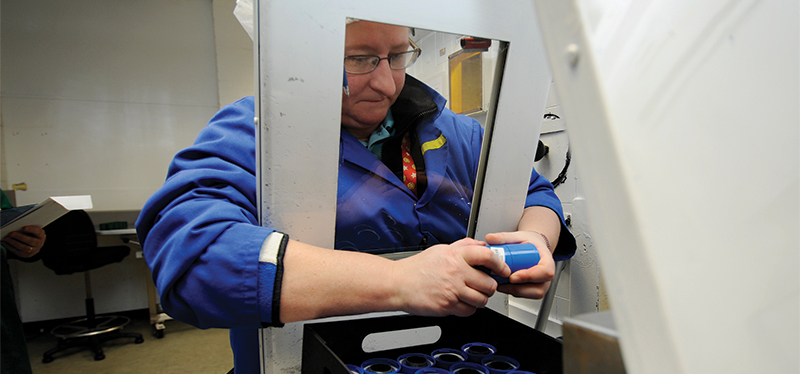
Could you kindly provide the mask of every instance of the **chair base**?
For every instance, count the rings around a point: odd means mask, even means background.
[[[51,333],[59,338],[58,343],[56,347],[44,353],[42,362],[47,363],[51,362],[55,359],[53,355],[62,351],[73,348],[91,349],[94,353],[94,358],[96,361],[103,360],[105,356],[101,346],[108,341],[123,338],[133,338],[135,344],[141,344],[144,340],[141,333],[124,333],[119,331],[131,320],[127,317],[115,316],[101,316],[94,318],[94,323],[90,324],[88,319],[83,319],[74,321],[60,325],[54,328]]]

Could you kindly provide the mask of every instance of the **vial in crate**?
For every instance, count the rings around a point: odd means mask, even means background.
[[[461,362],[455,364],[451,366],[450,370],[452,374],[490,374],[489,369],[482,365],[472,362]]]
[[[420,369],[434,366],[435,362],[431,356],[425,354],[419,353],[410,353],[399,356],[398,361],[401,366],[401,372],[407,374],[414,374]]]
[[[435,366],[446,369],[450,369],[451,366],[456,363],[466,361],[466,354],[461,351],[453,349],[447,348],[441,348],[433,351],[431,355],[435,361]]]
[[[425,368],[417,370],[414,374],[450,374],[452,373],[448,370],[442,368],[436,367],[427,367],[429,368]]]
[[[361,366],[365,374],[389,374],[398,373],[400,370],[400,364],[396,361],[392,359],[384,358],[375,358],[364,361]]]
[[[470,362],[480,363],[483,358],[496,353],[497,351],[495,347],[489,344],[477,342],[473,343],[468,343],[461,347],[461,350],[466,353]]]
[[[482,359],[481,364],[488,368],[491,374],[508,374],[513,371],[518,370],[520,366],[519,362],[514,359],[510,357],[503,356],[497,355],[492,355],[486,357]]]

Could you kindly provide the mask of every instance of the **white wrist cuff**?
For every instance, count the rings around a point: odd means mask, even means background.
[[[274,231],[266,237],[262,244],[259,256],[259,262],[269,263],[274,265],[278,265],[278,257],[280,249],[284,236],[284,234],[276,231]]]

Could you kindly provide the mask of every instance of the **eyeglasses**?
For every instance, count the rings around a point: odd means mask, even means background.
[[[387,60],[391,69],[396,70],[401,70],[412,66],[421,54],[421,50],[413,41],[409,39],[409,43],[413,50],[389,55],[382,58],[375,55],[364,55],[346,56],[344,59],[344,67],[346,72],[352,74],[366,74],[371,72],[377,68],[381,60]]]

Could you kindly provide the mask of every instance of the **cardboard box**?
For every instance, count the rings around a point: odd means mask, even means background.
[[[465,344],[477,342],[489,344],[497,348],[497,354],[515,358],[520,364],[520,369],[540,374],[562,374],[562,346],[561,341],[484,307],[469,317],[421,317],[408,315],[305,324],[303,341],[302,374],[350,374],[345,364],[359,365],[365,360],[375,358],[386,358],[397,359],[400,355],[408,353],[424,353],[429,355],[435,350],[441,348],[459,349]],[[424,328],[438,325],[442,334],[437,342],[368,353],[362,347],[362,343],[369,334]]]

